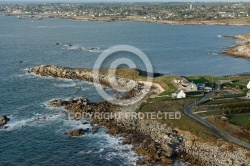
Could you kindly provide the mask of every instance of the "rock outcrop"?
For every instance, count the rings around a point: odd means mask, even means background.
[[[7,122],[11,119],[9,118],[5,115],[3,115],[1,121],[0,122],[0,126],[5,126],[3,125],[7,124]]]
[[[87,129],[84,129],[80,128],[82,129],[78,129],[71,131],[68,135],[71,137],[76,137],[81,136],[87,133],[89,131],[88,127]]]

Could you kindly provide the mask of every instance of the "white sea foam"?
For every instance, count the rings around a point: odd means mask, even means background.
[[[55,77],[57,78],[53,78],[57,81],[70,82],[74,81],[71,79],[65,78]]]
[[[37,113],[32,113],[36,116],[41,116],[43,114]]]
[[[64,125],[68,127],[66,128],[73,129],[71,130],[75,129],[84,128],[82,129],[87,129],[87,128],[91,130],[92,128],[92,126],[88,123],[86,124],[82,122],[84,121],[69,120],[71,119],[68,120],[64,119],[63,122],[64,120]]]
[[[81,47],[80,47],[76,45],[72,45],[74,46],[70,46],[66,47],[68,51],[69,50],[81,50]]]
[[[10,116],[10,120],[4,127],[0,128],[0,131],[9,131],[18,129],[24,126],[31,126],[38,125],[47,124],[48,121],[53,121],[63,119],[64,115],[62,114],[57,114],[53,115],[45,114],[44,115],[40,114],[36,114],[32,117],[23,119],[19,119],[18,116]]]
[[[89,52],[98,52],[96,53],[101,52],[103,51],[100,50],[86,50]]]
[[[20,70],[27,72],[31,69],[29,68],[25,68]],[[26,60],[26,62],[27,62],[27,61]]]
[[[8,131],[20,128],[30,123],[30,122],[34,121],[34,117],[25,119],[18,119],[17,116],[12,116],[12,115],[8,118],[10,118],[10,120],[5,126],[0,129],[0,131]]]
[[[80,151],[77,153],[83,155],[86,154],[91,154],[96,153],[94,154],[102,153],[105,149],[106,148],[101,148],[98,150],[90,150],[84,151],[86,150],[82,151]]]
[[[24,73],[16,74],[12,75],[15,77],[21,77],[28,76],[32,76],[33,78],[34,74],[32,73],[27,72],[31,69],[29,68],[25,68],[23,69],[19,69]]]
[[[92,150],[89,150],[85,151],[79,151],[78,154],[82,154],[81,155],[93,153],[93,151]]]
[[[53,107],[49,106],[50,101],[56,100],[60,100],[58,99],[53,99],[46,101],[41,104],[40,106],[47,108],[45,109],[54,110],[63,111],[67,111],[69,110],[65,110],[64,107]],[[65,100],[67,100],[66,98]]]
[[[32,73],[29,73],[30,68],[21,69],[26,72],[23,72],[25,73],[13,75],[16,77],[24,77],[24,76],[28,78],[33,78],[46,79],[53,80],[57,81],[52,85],[59,87],[73,87],[79,85],[77,86],[86,85],[86,84],[89,85],[95,86],[94,85],[92,82],[89,82],[81,80],[72,80],[72,79],[56,77],[57,78],[50,76],[43,76]],[[81,90],[85,91],[86,90],[90,88],[88,87],[82,88],[81,86]],[[57,83],[59,82],[67,82],[65,83]],[[68,83],[70,84],[67,84]]]
[[[100,141],[96,142],[101,147],[99,150],[95,150],[81,151],[77,153],[81,155],[87,154],[96,153],[100,154],[101,158],[107,160],[111,160],[114,158],[123,160],[128,161],[127,165],[134,165],[139,157],[132,149],[132,145],[122,145],[123,138],[121,137],[110,136],[110,135],[106,133],[106,128],[101,128],[97,133],[93,134],[92,133],[81,136],[83,137],[96,138]],[[37,127],[51,124],[47,122],[62,124],[58,126],[57,132],[60,134],[71,131],[71,130],[81,128],[85,129],[87,128],[92,129],[92,126],[88,123],[82,123],[84,122],[88,122],[87,118],[86,120],[79,121],[67,119],[67,116],[61,112],[63,109],[59,112],[53,112],[53,114],[34,113],[32,118],[20,119],[19,120],[18,116],[11,116],[11,121],[5,126],[8,128],[1,128],[0,131],[9,131],[13,130],[18,129],[24,126],[35,126]],[[42,103],[46,106],[49,101]],[[66,111],[68,110],[63,110]]]
[[[63,88],[68,87],[75,87],[77,85],[73,82],[69,84],[61,84],[53,83],[54,86],[59,87],[65,87]]]
[[[142,156],[137,155],[132,149],[133,146],[131,145],[122,145],[123,139],[124,138],[116,136],[112,136],[106,133],[105,130],[102,130],[97,133],[88,135],[92,137],[96,137],[100,138],[100,142],[96,142],[102,147],[99,151],[96,152],[101,152],[106,149],[112,149],[119,152],[119,153],[113,151],[105,153],[100,155],[102,159],[110,160],[114,158],[114,157],[120,159],[118,158],[122,158],[129,162],[127,164],[129,165],[136,165],[136,161]],[[102,141],[105,140],[105,143]],[[94,152],[89,152],[92,153]]]
[[[25,76],[27,77],[28,75],[28,78],[33,78],[46,79],[50,79],[48,80],[56,79],[54,77],[50,76],[43,76],[35,74],[31,72],[29,73],[30,72],[26,72],[22,74],[20,74],[18,75],[22,77]]]

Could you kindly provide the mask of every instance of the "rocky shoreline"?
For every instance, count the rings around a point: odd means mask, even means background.
[[[73,99],[72,98],[68,101],[54,100],[50,101],[49,106],[52,107],[64,107],[64,109],[69,110],[73,113],[73,118],[77,120],[87,113],[89,116],[83,116],[90,119],[91,123],[94,127],[92,132],[96,132],[100,126],[105,126],[108,130],[108,134],[115,135],[119,134],[125,138],[123,144],[132,144],[138,154],[144,155],[146,159],[138,161],[138,165],[147,164],[145,165],[160,164],[167,165],[171,164],[173,160],[184,153],[184,145],[183,138],[170,128],[162,128],[160,124],[153,124],[157,122],[150,120],[141,120],[130,118],[120,118],[114,117],[106,119],[92,118],[91,114],[98,113],[124,112],[126,110],[129,112],[134,111],[139,106],[138,103],[132,106],[124,107],[113,105],[108,102],[95,103],[91,103],[86,99],[77,98]],[[48,76],[72,79],[76,79],[91,82],[93,81],[92,71],[82,70],[74,70],[48,65],[42,65],[31,69],[31,72],[43,76]],[[130,98],[138,94],[143,89],[145,82],[143,83],[125,79],[125,83],[132,82],[137,86],[126,94],[122,98]],[[81,136],[89,131],[82,129],[77,129],[66,134],[70,136]],[[154,84],[151,92],[148,97],[160,93],[163,89],[158,84]],[[101,75],[100,84],[110,87],[112,87],[108,81],[107,75]],[[123,81],[119,82],[123,84]],[[127,84],[123,86],[130,85]]]
[[[221,53],[224,55],[232,56],[238,58],[243,58],[250,59],[250,39],[247,37],[243,35],[237,35],[239,36],[234,36],[230,37],[229,35],[229,37],[234,39],[237,40],[239,44],[232,46],[228,47],[224,52]],[[227,35],[226,37],[228,37]]]
[[[173,128],[163,124],[155,120],[147,119],[136,119],[130,116],[123,117],[113,116],[103,119],[93,116],[96,113],[100,114],[115,113],[122,113],[131,112],[135,110],[137,106],[123,107],[115,106],[107,102],[95,103],[91,103],[86,99],[76,98],[72,98],[66,101],[58,100],[50,100],[49,107],[62,107],[67,110],[69,110],[71,119],[80,120],[83,118],[87,118],[91,120],[91,124],[93,127],[92,132],[87,129],[82,129],[80,128],[67,133],[70,137],[75,136],[80,136],[89,132],[96,133],[100,127],[104,126],[107,128],[110,135],[121,135],[124,139],[123,144],[132,144],[136,153],[145,157],[137,161],[137,165],[171,165],[177,159],[185,161],[189,161],[194,165],[202,166],[207,165],[222,165],[226,166],[231,165],[246,165],[250,163],[249,159],[247,156],[248,151],[228,143],[222,140],[218,139],[216,145],[212,142],[206,142],[196,141],[198,138],[187,131],[182,131],[177,128]],[[186,162],[186,166],[191,164]]]
[[[62,107],[67,110],[70,110],[72,114],[70,115],[73,119],[78,120],[82,118],[87,118],[91,120],[91,124],[93,127],[92,133],[97,132],[99,127],[104,126],[108,129],[108,133],[111,135],[116,135],[118,134],[124,138],[123,144],[132,144],[136,152],[146,157],[143,160],[136,161],[138,165],[144,165],[159,164],[168,165],[172,163],[172,159],[181,156],[184,152],[184,146],[183,137],[169,127],[165,127],[152,120],[140,119],[134,119],[130,116],[124,117],[118,117],[118,112],[128,111],[128,108],[124,108],[117,106],[115,106],[107,102],[94,103],[90,103],[87,99],[75,98],[67,101],[55,100],[50,101],[49,106],[52,107]],[[68,136],[77,136],[85,134],[87,132],[83,129],[77,129],[70,132]],[[102,118],[92,115],[98,113],[98,115],[112,113],[117,116],[111,116],[107,118]]]
[[[92,131],[81,128],[65,133],[70,136],[78,136],[86,134],[89,132],[96,133],[99,127],[104,126],[108,129],[108,133],[112,135],[119,135],[125,138],[123,144],[132,144],[134,148],[135,152],[144,156],[144,160],[138,160],[136,165],[171,165],[175,159],[179,159],[190,162],[195,165],[236,165],[249,164],[250,162],[247,156],[248,151],[246,150],[219,139],[216,143],[205,141],[198,141],[196,136],[187,131],[183,131],[175,127],[175,128],[162,123],[160,121],[148,119],[132,118],[131,116],[120,118],[115,115],[109,118],[96,118],[92,115],[96,113],[100,114],[111,113],[120,113],[135,112],[141,103],[125,107],[112,104],[106,101],[98,103],[90,103],[87,99],[75,98],[71,98],[67,101],[59,100],[52,100],[49,104],[50,107],[62,107],[67,110],[69,110],[72,118],[79,121],[82,117],[89,118],[93,127]],[[48,66],[43,65],[31,69],[32,73],[43,76],[48,76],[72,79],[76,79],[91,82],[93,81],[92,71],[87,70],[71,69],[47,65]],[[134,96],[141,92],[145,85],[136,81],[131,81],[137,86],[131,91],[126,93],[122,98],[129,98]],[[151,89],[152,91],[145,98],[159,94],[161,90],[156,86]],[[111,86],[107,78],[104,74],[100,79],[100,83],[106,86]]]

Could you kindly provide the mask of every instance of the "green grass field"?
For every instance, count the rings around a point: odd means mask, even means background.
[[[155,80],[159,79],[159,80],[167,85],[168,89],[165,89],[169,92],[167,93],[170,94],[174,93],[177,89],[173,84],[173,79],[177,76],[166,76],[158,78]],[[163,95],[167,95],[165,94],[160,94]]]
[[[222,114],[223,111],[218,109],[219,110],[210,110],[206,112],[197,113],[197,115],[204,117],[209,116],[223,115]]]
[[[168,119],[158,120],[162,123],[168,125],[166,126],[176,127],[182,130],[188,131],[196,135],[202,140],[215,140],[219,138],[216,134],[212,132],[212,131],[201,124],[183,114],[183,110],[185,106],[196,101],[193,99],[185,99],[171,100],[167,100],[159,101],[160,100],[155,98],[155,100],[159,100],[156,102],[150,103],[145,103],[141,106],[140,111],[143,112],[158,112],[156,111],[167,112],[180,111],[182,115],[180,119]]]
[[[197,84],[198,83],[212,83],[210,84],[218,82],[220,80],[228,80],[228,78],[224,77],[220,77],[208,75],[203,75],[205,76],[187,76],[185,77],[187,80],[192,81]]]
[[[243,126],[249,123],[250,123],[250,114],[230,114],[232,115],[228,115],[229,121],[231,123],[236,125]]]

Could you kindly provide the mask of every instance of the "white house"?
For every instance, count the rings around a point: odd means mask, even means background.
[[[182,84],[182,89],[186,92],[193,92],[198,91],[198,88],[196,84],[192,82],[191,83],[183,85]]]
[[[182,77],[178,77],[174,79],[174,83],[180,83],[184,80],[183,79]]]
[[[247,89],[250,89],[250,80],[249,83],[247,85]]]
[[[210,92],[214,89],[211,87],[205,86],[204,88],[204,92]]]
[[[172,93],[172,98],[174,99],[178,98],[176,99],[181,98],[186,98],[186,95],[182,89],[178,89],[175,93]]]
[[[249,90],[246,95],[247,98],[250,98],[250,90]]]
[[[178,84],[178,86],[186,92],[193,92],[198,90],[197,85],[195,83],[191,82],[189,82],[186,78],[182,77],[178,77],[174,79],[174,83]]]

